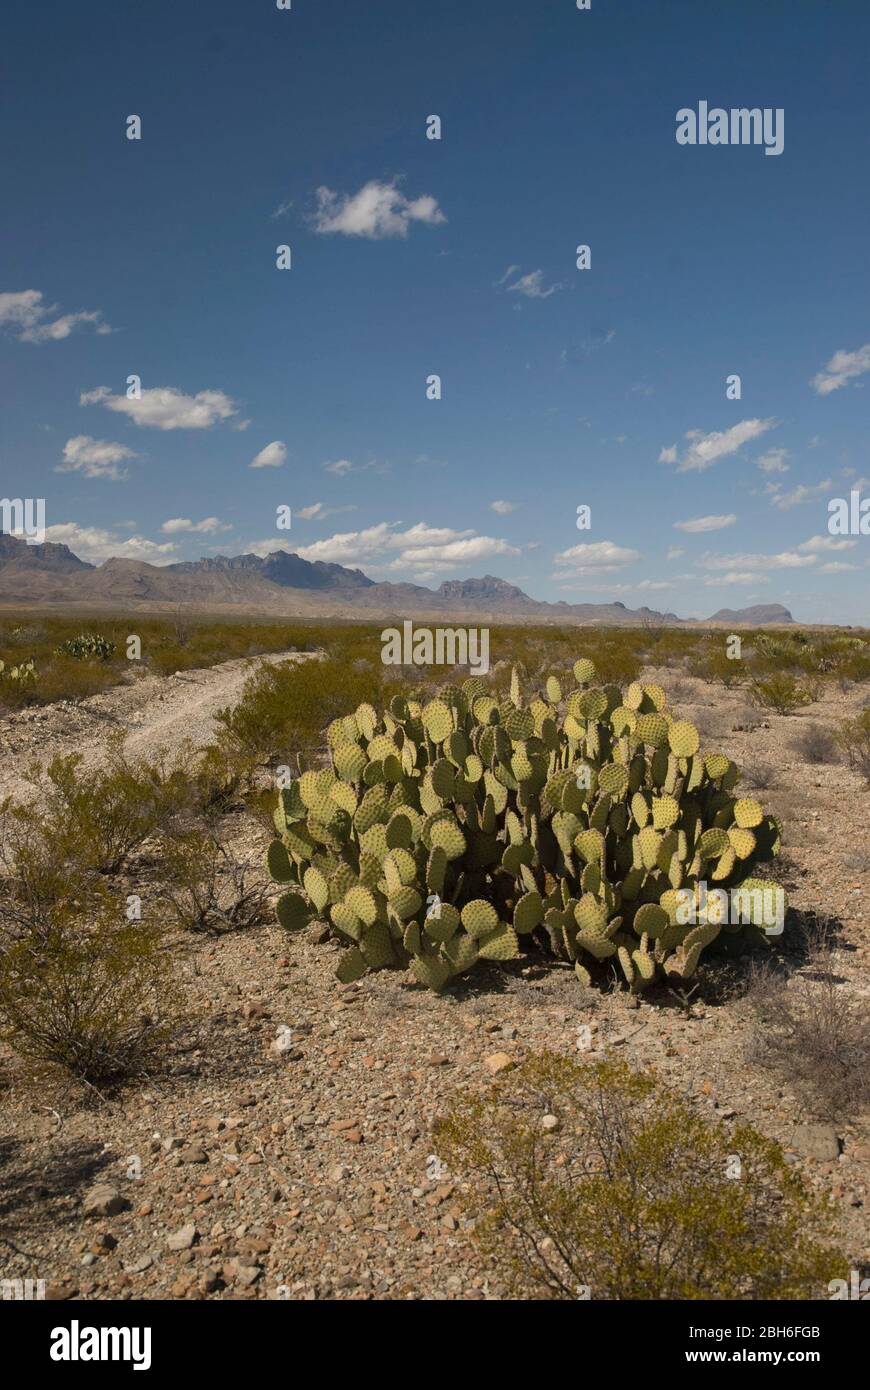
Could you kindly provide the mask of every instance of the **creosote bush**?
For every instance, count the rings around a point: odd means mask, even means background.
[[[794,676],[788,673],[776,673],[764,678],[755,676],[750,683],[751,697],[759,707],[773,710],[777,713],[785,715],[810,702],[810,695],[797,681]]]
[[[109,874],[117,871],[134,849],[169,820],[189,795],[187,779],[182,765],[167,766],[160,756],[153,765],[141,759],[130,758],[123,750],[123,734],[110,737],[106,763],[85,767],[79,754],[56,756],[45,770],[46,785],[41,784],[42,769],[37,766],[28,774],[41,791],[40,801],[8,809],[9,817],[19,825],[19,835],[52,847],[58,862]]]
[[[213,826],[193,827],[165,836],[161,842],[161,860],[165,879],[163,894],[177,923],[185,929],[196,932],[217,933],[263,924],[271,915],[268,897],[268,884],[263,882],[262,871],[235,857]]]
[[[177,993],[171,977],[171,963],[158,932],[140,922],[127,922],[122,902],[106,903],[100,912],[86,920],[73,912],[55,911],[51,930],[39,937],[24,936],[0,949],[0,1030],[6,1041],[22,1056],[61,1067],[76,1077],[97,1085],[145,1072],[155,1062],[172,1032],[178,1009]]]
[[[327,918],[345,947],[337,977],[348,983],[374,968],[409,965],[417,980],[437,991],[481,961],[510,962],[532,943],[571,963],[583,985],[614,967],[635,993],[662,977],[685,980],[694,974],[703,949],[717,938],[759,937],[762,891],[777,887],[753,876],[754,867],[779,852],[779,826],[754,799],[731,794],[740,772],[725,754],[702,752],[696,726],[675,717],[658,685],[595,686],[595,665],[585,657],[573,665],[573,689],[553,676],[526,702],[515,670],[508,695],[499,695],[476,676],[427,700],[396,694],[382,715],[368,702],[333,720],[327,731],[331,766],[306,772],[279,793],[268,860],[273,879],[290,887],[278,903],[278,921],[291,932],[318,915]],[[702,884],[715,889],[743,889],[740,912],[723,914],[712,893],[705,906]]]
[[[618,1300],[818,1299],[828,1297],[828,1282],[846,1274],[846,1262],[831,1245],[832,1227],[829,1207],[806,1188],[777,1145],[743,1124],[730,1130],[703,1118],[691,1105],[667,1089],[651,1070],[633,1071],[627,1064],[608,1061],[587,1064],[548,1053],[535,1056],[483,1094],[460,1093],[434,1129],[436,1153],[465,1187],[464,1205],[475,1219],[475,1239],[517,1295],[528,1298]]]
[[[853,992],[840,978],[830,940],[822,935],[811,941],[805,970],[791,978],[773,961],[752,962],[745,999],[752,1023],[748,1054],[753,1062],[773,1073],[798,1096],[807,1111],[829,1121],[858,1116],[870,1105],[870,1037],[868,1033],[866,998]]]
[[[856,718],[844,722],[835,737],[837,745],[844,754],[850,767],[864,777],[868,785],[870,785],[870,706]]]

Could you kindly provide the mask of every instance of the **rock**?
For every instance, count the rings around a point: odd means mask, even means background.
[[[195,1145],[184,1151],[182,1158],[185,1163],[196,1164],[203,1164],[208,1162],[208,1157],[204,1149]]]
[[[152,1257],[146,1254],[130,1264],[124,1266],[125,1273],[134,1274],[142,1273],[149,1269],[153,1263]]]
[[[557,1130],[559,1126],[559,1120],[554,1114],[547,1114],[542,1117],[541,1124],[541,1128],[546,1132],[551,1132]]]
[[[198,1233],[196,1227],[192,1222],[183,1226],[169,1236],[166,1242],[168,1248],[173,1251],[185,1251],[190,1249],[196,1241]]]
[[[97,1184],[84,1195],[82,1210],[84,1216],[97,1217],[108,1217],[129,1209],[131,1204],[116,1188],[109,1184]]]
[[[835,1129],[830,1125],[813,1123],[796,1126],[791,1137],[792,1146],[802,1155],[820,1161],[835,1161],[840,1155],[840,1141]]]
[[[276,1031],[276,1036],[269,1046],[269,1050],[271,1054],[277,1057],[283,1057],[294,1051],[294,1044],[292,1030],[286,1025],[280,1025]]]
[[[498,1075],[514,1067],[515,1063],[514,1059],[508,1053],[502,1052],[498,1052],[488,1055],[484,1060],[484,1066],[491,1075]]]

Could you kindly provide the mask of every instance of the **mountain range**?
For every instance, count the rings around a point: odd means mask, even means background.
[[[792,614],[779,603],[734,610],[723,609],[705,619],[684,619],[643,606],[632,611],[621,602],[568,604],[537,601],[509,582],[493,576],[444,581],[436,591],[417,584],[374,581],[358,569],[303,558],[280,549],[263,557],[253,554],[218,556],[157,566],[138,560],[111,557],[98,566],[80,559],[66,545],[53,543],[34,544],[0,533],[0,605],[7,608],[40,605],[57,610],[106,611],[116,610],[167,611],[182,607],[204,613],[240,616],[389,619],[397,623],[408,617],[618,625],[680,625],[684,623],[774,625],[792,623]]]

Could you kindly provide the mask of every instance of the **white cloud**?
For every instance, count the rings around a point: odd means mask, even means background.
[[[857,570],[859,566],[845,562],[829,562],[820,567],[819,573],[827,574],[831,574]]]
[[[799,554],[795,551],[786,551],[770,555],[754,553],[743,553],[720,555],[708,553],[698,562],[699,567],[710,570],[726,570],[739,569],[745,571],[761,572],[771,570],[806,567],[816,563],[817,558],[815,554]]]
[[[810,552],[831,551],[840,551],[852,548],[858,543],[854,540],[836,538],[830,535],[816,535],[801,543],[796,548],[800,551]]]
[[[738,585],[759,584],[769,583],[767,576],[755,572],[737,571],[732,571],[727,573],[713,577],[704,578],[704,584],[709,587],[719,587],[724,584]]]
[[[832,486],[832,479],[828,478],[816,485],[799,484],[789,492],[782,492],[782,484],[774,482],[768,483],[765,488],[765,492],[770,496],[771,504],[782,510],[787,510],[804,502],[818,498],[829,492]]]
[[[666,558],[669,562],[682,556],[685,552],[684,548],[675,546],[670,546],[667,551]]]
[[[307,521],[311,520],[324,521],[331,516],[356,510],[356,504],[347,504],[336,507],[327,507],[321,501],[302,508],[293,510],[293,517],[299,520]]]
[[[298,553],[310,562],[318,560],[350,566],[378,567],[390,571],[412,571],[419,578],[425,570],[430,576],[437,571],[449,571],[470,562],[495,556],[517,556],[521,551],[498,538],[476,535],[473,530],[457,531],[450,528],[435,528],[421,522],[403,531],[396,530],[396,523],[383,522],[360,531],[340,533],[300,548]]]
[[[112,395],[110,387],[102,386],[80,395],[80,405],[102,404],[111,411],[128,416],[138,426],[155,428],[166,431],[178,429],[205,429],[236,414],[236,404],[221,390],[204,390],[193,396],[185,395],[174,387],[143,388],[138,399]]]
[[[543,299],[549,297],[563,287],[557,283],[548,287],[544,286],[544,272],[539,269],[519,277],[512,283],[507,285],[507,291],[519,293],[525,297],[535,299]],[[518,265],[510,268],[499,284],[503,283],[519,270]]]
[[[575,575],[580,576],[614,572],[642,558],[639,551],[618,546],[613,542],[608,540],[589,544],[580,544],[557,554],[554,558],[554,563],[559,567],[569,569]]]
[[[173,542],[158,543],[136,534],[123,540],[109,530],[93,527],[83,527],[71,522],[46,526],[46,539],[53,543],[67,544],[79,558],[98,564],[111,557],[132,559],[153,563],[162,556],[171,557],[176,548]]]
[[[849,382],[870,371],[870,342],[853,352],[841,349],[834,353],[823,370],[814,377],[811,384],[818,394],[827,395],[844,386]]]
[[[386,184],[372,179],[355,194],[342,196],[325,187],[318,188],[316,194],[318,207],[314,219],[314,229],[321,234],[339,234],[377,239],[407,236],[411,223],[416,222],[428,225],[444,224],[447,220],[434,197],[426,194],[410,201],[398,189],[395,182]]]
[[[490,508],[499,515],[503,516],[511,513],[517,509],[517,504],[503,500],[496,500],[490,503]]]
[[[271,220],[278,219],[286,215],[294,205],[292,200],[283,200],[271,214]]]
[[[286,459],[287,455],[286,447],[282,441],[275,440],[270,443],[258,452],[249,465],[253,469],[282,466]]]
[[[789,452],[784,448],[776,448],[768,451],[757,460],[757,465],[760,470],[766,473],[784,473],[789,471],[790,465],[785,462]]]
[[[217,517],[208,517],[197,523],[185,518],[178,518],[170,519],[162,524],[161,529],[164,533],[171,534],[184,532],[189,533],[212,534],[229,531],[233,528],[227,524],[221,523]]]
[[[56,467],[55,472],[81,471],[86,477],[119,480],[127,476],[127,470],[122,470],[117,466],[125,460],[138,457],[133,451],[121,444],[97,440],[85,434],[68,439],[64,447],[63,462]]]
[[[674,523],[674,528],[689,533],[700,533],[716,531],[727,528],[736,522],[738,518],[736,514],[728,514],[726,515],[711,515]]]
[[[354,470],[355,466],[350,460],[345,459],[341,459],[330,463],[325,463],[323,467],[325,471],[339,477],[345,476]]]
[[[661,450],[658,462],[677,463],[677,472],[704,471],[712,466],[720,459],[734,454],[746,443],[758,437],[775,426],[776,421],[772,419],[751,419],[742,421],[724,431],[705,433],[699,430],[687,431],[685,437],[690,443],[682,458],[678,461],[678,450],[676,444]]]
[[[54,319],[49,317],[56,312],[58,306],[45,304],[42,293],[34,290],[0,293],[0,327],[7,327],[17,332],[18,340],[34,343],[65,340],[81,325],[92,324],[100,335],[111,333],[111,327],[104,322],[100,311],[84,311],[66,314]]]

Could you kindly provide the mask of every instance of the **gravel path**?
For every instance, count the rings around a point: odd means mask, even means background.
[[[107,734],[116,729],[127,729],[126,749],[133,754],[153,753],[161,747],[172,755],[188,740],[201,747],[214,739],[216,714],[220,709],[237,704],[246,681],[264,663],[298,662],[311,659],[311,654],[291,651],[229,661],[204,669],[194,669],[164,677],[144,672],[129,682],[77,703],[63,700],[51,706],[22,710],[0,722],[0,797],[11,796],[24,800],[34,795],[33,787],[22,775],[35,760],[45,763],[58,754],[81,753],[86,763],[97,761],[104,755]]]

